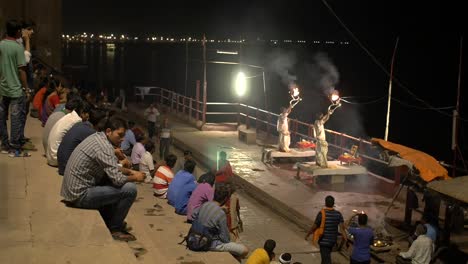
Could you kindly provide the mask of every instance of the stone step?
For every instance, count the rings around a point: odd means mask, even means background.
[[[150,184],[139,184],[137,202],[133,205],[130,213],[127,218],[129,223],[133,229],[132,233],[138,238],[137,243],[129,243],[130,247],[141,247],[149,251],[137,259],[142,263],[198,263],[211,264],[220,263],[233,264],[238,263],[229,253],[209,252],[194,252],[189,250],[183,245],[178,244],[188,232],[190,225],[185,223],[186,217],[175,214],[173,207],[167,204],[167,200],[155,198]]]
[[[32,157],[22,158],[11,158],[7,155],[0,155],[0,230],[3,234],[0,238],[0,263],[115,263],[130,264],[137,263],[131,251],[119,249],[119,245],[113,240],[98,211],[70,208],[61,203],[60,191],[63,178],[57,174],[57,169],[47,165],[41,150],[30,153]],[[26,132],[36,146],[42,146],[42,130],[39,120],[28,118]]]

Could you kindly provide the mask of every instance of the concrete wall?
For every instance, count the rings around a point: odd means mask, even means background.
[[[3,37],[4,33],[6,20],[14,18],[15,19],[32,19],[36,24],[36,32],[33,38],[33,48],[37,57],[45,61],[46,63],[59,70],[61,69],[61,62],[62,58],[61,49],[62,19],[62,0],[0,0],[0,32]]]

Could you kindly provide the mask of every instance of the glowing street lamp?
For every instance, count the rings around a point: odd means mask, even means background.
[[[239,96],[244,96],[246,92],[247,88],[247,79],[244,73],[243,72],[239,72],[237,75],[235,82],[235,88],[238,95]]]

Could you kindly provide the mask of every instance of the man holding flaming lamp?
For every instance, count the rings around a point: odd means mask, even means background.
[[[316,141],[316,162],[317,166],[324,168],[328,167],[327,157],[328,149],[328,144],[326,140],[326,135],[324,125],[329,119],[332,114],[333,114],[335,110],[341,106],[340,99],[340,95],[339,97],[338,91],[333,89],[332,93],[330,95],[330,99],[332,104],[328,107],[328,110],[326,114],[320,113],[317,119],[314,123],[314,130]]]
[[[292,85],[290,91],[291,98],[288,108],[281,107],[281,113],[278,118],[277,125],[277,130],[279,133],[279,151],[284,152],[290,152],[289,146],[290,144],[290,135],[288,121],[289,123],[288,116],[291,112],[292,108],[293,108],[303,99],[299,95],[299,91],[298,86]]]

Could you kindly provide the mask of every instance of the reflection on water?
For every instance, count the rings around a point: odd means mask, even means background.
[[[106,53],[106,75],[105,75],[107,80],[113,80],[114,78],[114,73],[115,63],[114,65],[115,57],[115,45],[113,44],[107,44]]]

